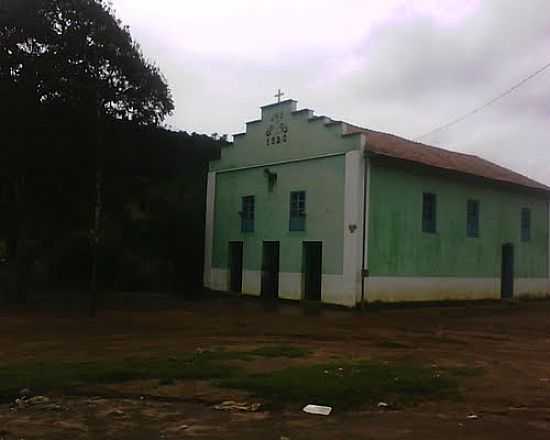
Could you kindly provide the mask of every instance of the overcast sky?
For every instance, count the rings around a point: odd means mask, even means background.
[[[302,108],[306,107],[333,118],[411,138],[421,135],[488,101],[550,61],[550,0],[316,0],[112,0],[118,15],[130,28],[133,36],[141,45],[145,56],[159,66],[169,82],[177,109],[167,121],[173,128],[210,134],[214,132],[231,134],[243,131],[245,122],[259,118],[259,106],[275,102],[274,93],[280,88]],[[423,139],[426,143],[480,155],[550,185],[550,68],[498,103],[449,129]]]

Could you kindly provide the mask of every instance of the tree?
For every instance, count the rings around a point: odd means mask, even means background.
[[[17,278],[24,272],[24,247],[28,234],[26,226],[32,214],[26,194],[26,182],[30,175],[35,175],[36,168],[47,167],[54,163],[69,169],[77,163],[84,164],[83,175],[93,175],[92,218],[90,225],[90,241],[93,257],[91,280],[91,315],[95,314],[97,293],[96,276],[98,249],[101,241],[102,199],[106,158],[109,153],[105,141],[106,126],[115,120],[125,120],[141,126],[157,126],[173,109],[173,102],[166,81],[157,68],[145,59],[138,45],[133,41],[128,28],[122,25],[107,2],[103,0],[6,0],[5,14],[0,14],[0,92],[7,98],[3,103],[3,116],[11,123],[12,130],[6,137],[10,146],[0,153],[6,165],[4,173],[10,177],[15,195],[15,214],[17,227],[10,240],[15,257]],[[52,136],[55,146],[45,140],[40,130],[23,130],[22,121],[29,121],[36,127],[62,127],[62,132],[69,135],[77,125],[91,140],[76,147],[69,142],[63,142],[57,133]],[[68,115],[73,126],[68,126],[63,119]],[[38,161],[46,156],[46,161]]]

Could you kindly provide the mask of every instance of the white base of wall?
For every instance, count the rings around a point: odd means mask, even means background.
[[[206,287],[213,290],[221,291],[225,291],[229,290],[229,271],[227,270],[212,268],[210,272],[210,276],[207,278],[210,282]]]
[[[500,278],[469,278],[447,277],[368,277],[365,282],[366,302],[397,302],[465,300],[500,299]],[[322,275],[322,302],[350,307],[355,306],[360,297],[355,287],[346,285],[343,275]],[[550,279],[542,278],[516,278],[514,282],[514,297],[543,297],[550,296]],[[301,273],[289,273],[281,272],[279,276],[279,298],[299,301],[303,299],[303,277]],[[244,271],[242,293],[246,295],[259,296],[261,292],[261,271]],[[211,283],[210,288],[221,291],[229,291],[229,270],[213,268],[211,272]]]
[[[242,293],[250,295],[259,296],[261,293],[261,271],[243,271],[243,276]],[[229,285],[229,272],[227,275],[228,283]]]
[[[540,278],[521,278],[515,280],[515,285],[514,289],[515,293],[515,296],[522,297],[522,296],[531,297],[543,297],[550,296],[550,279]]]
[[[322,275],[322,303],[341,305],[351,307],[355,306],[355,290],[345,288],[344,277],[341,275]],[[303,275],[300,273],[291,273],[281,272],[279,275],[279,298],[299,301],[303,299]],[[261,293],[261,271],[243,271],[243,278],[242,293],[246,295],[259,296]],[[211,276],[211,289],[222,291],[229,291],[229,282],[230,275],[228,270],[220,269],[212,269]]]
[[[366,294],[367,302],[377,302],[437,301],[456,300],[500,299],[500,278],[470,278],[448,277],[369,277],[366,281]],[[515,279],[514,286],[514,297],[529,296],[550,296],[550,280],[545,278],[535,279]]]

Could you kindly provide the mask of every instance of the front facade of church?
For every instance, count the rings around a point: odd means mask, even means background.
[[[234,143],[222,149],[221,160],[212,162],[208,180],[204,282],[206,288],[274,298],[319,301],[353,307],[360,302],[471,299],[493,299],[512,296],[550,294],[550,190],[543,185],[475,157],[449,152],[314,115],[311,110],[297,110],[296,100],[285,101],[262,107],[262,119],[247,123],[246,132],[235,136]]]

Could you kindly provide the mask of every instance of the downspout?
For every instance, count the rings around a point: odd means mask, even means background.
[[[361,309],[364,310],[365,306],[365,279],[368,274],[366,267],[366,256],[367,234],[367,207],[368,199],[367,195],[368,185],[367,186],[368,178],[368,165],[367,167],[368,159],[366,153],[364,153],[364,164],[363,187],[363,221],[362,254],[361,277]]]

